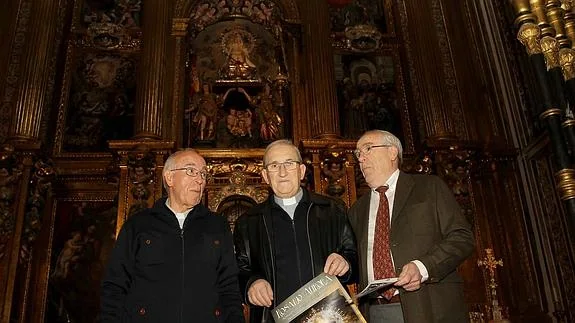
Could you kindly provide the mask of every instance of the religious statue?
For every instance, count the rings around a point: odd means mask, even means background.
[[[269,84],[266,83],[264,87],[263,93],[259,97],[260,124],[260,134],[261,138],[265,141],[272,141],[278,139],[280,136],[280,127],[282,123],[282,120],[278,113],[275,111],[273,103],[273,98]]]
[[[239,109],[239,107],[234,106],[231,107],[228,115],[226,118],[226,127],[231,134],[238,137],[243,137],[248,136],[249,138],[253,137],[252,128],[253,113],[249,107],[247,107],[244,109]],[[251,102],[251,98],[247,92],[243,88],[239,87],[238,89],[234,88],[228,89],[224,95],[224,102],[229,94],[235,92],[242,95],[246,98],[247,102]]]
[[[257,75],[256,70],[256,66],[250,58],[250,54],[254,47],[255,43],[254,35],[242,29],[235,29],[222,35],[222,48],[227,60],[220,73],[222,77],[229,79],[254,79]]]
[[[218,109],[217,96],[211,92],[209,84],[205,83],[202,86],[202,93],[196,93],[192,99],[190,108],[185,111],[192,114],[190,120],[191,123],[196,125],[197,138],[202,141],[207,140],[213,140],[215,137],[214,125],[215,125]],[[194,127],[190,127],[191,130]]]

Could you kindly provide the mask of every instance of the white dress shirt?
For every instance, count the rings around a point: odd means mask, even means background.
[[[373,248],[377,211],[379,206],[380,194],[374,189],[371,190],[369,211],[368,232],[367,264],[368,281],[371,282],[375,280],[374,276],[373,261]],[[397,183],[400,171],[396,170],[388,179],[385,185],[387,185],[388,189],[385,193],[388,199],[389,204],[390,222],[390,227],[393,212],[394,202]],[[411,260],[418,268],[422,276],[421,282],[428,280],[428,272],[424,264],[418,260]],[[395,269],[395,265],[392,258],[392,262]]]

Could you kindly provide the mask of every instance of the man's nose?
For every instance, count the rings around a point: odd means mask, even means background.
[[[288,174],[287,169],[285,164],[284,164],[279,164],[279,175],[283,177]]]

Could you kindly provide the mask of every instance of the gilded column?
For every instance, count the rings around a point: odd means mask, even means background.
[[[162,114],[165,110],[165,91],[164,86],[166,78],[165,75],[165,59],[167,40],[170,31],[169,12],[170,6],[167,5],[164,0],[153,0],[144,2],[145,7],[143,11],[143,46],[140,66],[136,100],[136,113],[135,138],[142,139],[160,139],[162,136]]]
[[[340,135],[338,107],[337,102],[333,56],[333,51],[330,39],[330,26],[329,7],[326,0],[304,0],[300,2],[304,24],[304,35],[303,35],[305,59],[307,63],[306,76],[309,107],[298,107],[307,111],[312,125],[311,132],[312,137],[323,137],[328,138]]]
[[[24,53],[22,61],[21,71],[14,101],[14,110],[8,136],[10,140],[27,141],[37,141],[39,134],[43,109],[51,103],[46,101],[50,85],[50,69],[54,67],[50,65],[51,57],[54,53],[54,47],[57,30],[60,0],[45,0],[31,3],[30,19],[26,36]],[[24,6],[28,3],[24,1],[20,4]]]

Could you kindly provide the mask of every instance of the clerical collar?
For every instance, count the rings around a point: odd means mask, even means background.
[[[302,199],[303,195],[303,190],[300,188],[297,193],[293,197],[287,198],[281,198],[274,195],[274,199],[276,203],[280,206],[288,206],[296,204]]]

